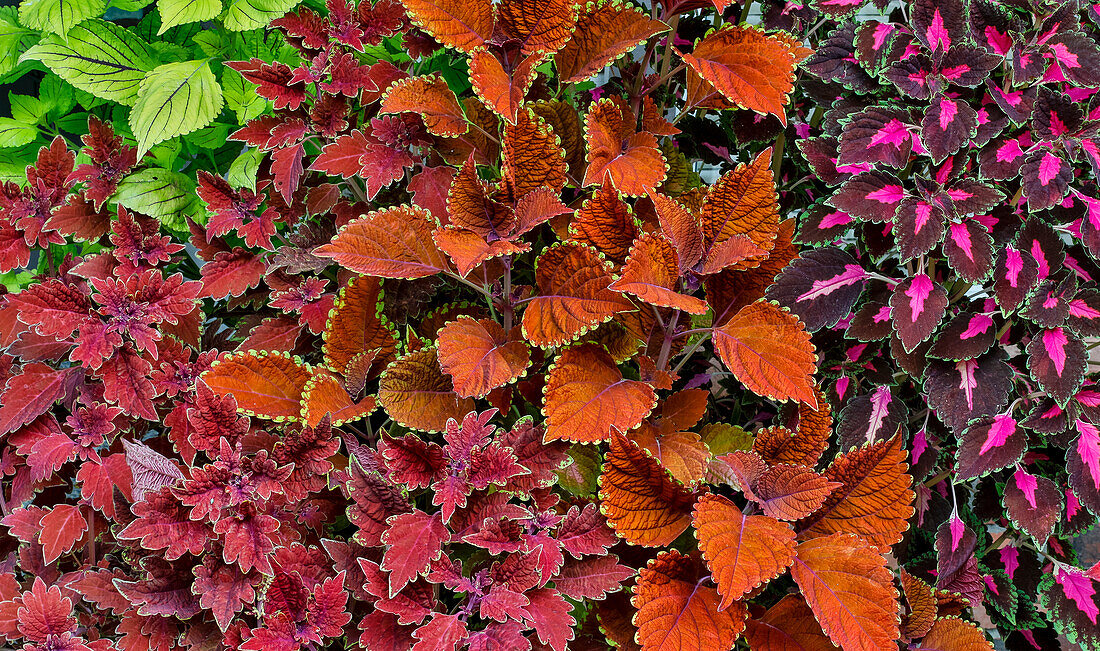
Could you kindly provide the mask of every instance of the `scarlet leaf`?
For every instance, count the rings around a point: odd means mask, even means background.
[[[31,642],[46,642],[50,636],[60,636],[73,630],[76,625],[76,619],[72,613],[72,600],[62,596],[60,587],[56,585],[48,586],[40,576],[35,578],[32,589],[22,594],[21,603],[17,612],[18,630],[21,635]]]
[[[579,560],[567,559],[562,567],[553,579],[555,588],[564,595],[573,599],[587,599],[602,600],[609,594],[620,589],[622,582],[634,576],[634,570],[619,564],[616,555],[607,555],[603,556],[590,556]]]
[[[668,26],[659,21],[651,19],[634,6],[618,2],[588,3],[579,18],[572,37],[555,56],[555,66],[563,84],[586,80],[650,37],[668,30]]]
[[[65,395],[71,382],[80,378],[78,369],[56,370],[44,364],[32,363],[24,366],[19,373],[10,377],[2,394],[3,399],[0,408],[0,436],[7,434],[30,422],[50,409],[54,403]]]
[[[430,515],[422,511],[415,511],[393,517],[389,520],[389,527],[380,540],[387,546],[380,568],[389,572],[389,597],[393,597],[420,574],[426,573],[431,562],[441,557],[443,543],[447,541],[450,535],[439,514]]]
[[[278,421],[299,420],[303,392],[311,376],[310,367],[291,355],[274,351],[250,351],[245,353],[232,353],[215,362],[209,371],[203,374],[202,379],[215,393],[221,395],[230,394],[235,397],[239,410],[251,416]]]
[[[425,348],[401,357],[391,363],[380,379],[377,399],[388,415],[396,421],[410,428],[428,431],[441,431],[449,418],[460,419],[474,408],[472,399],[461,397],[455,392],[451,378],[441,371],[435,348]]]
[[[391,85],[383,97],[379,110],[380,114],[414,112],[421,116],[428,132],[434,135],[444,137],[456,137],[465,134],[469,128],[464,114],[456,96],[441,75],[433,74],[402,79]]]
[[[886,560],[857,536],[841,534],[833,534],[801,543],[796,550],[797,555],[791,570],[794,579],[821,626],[833,642],[845,649],[879,649],[893,647],[899,634],[896,591],[891,573],[886,567]]]
[[[476,320],[466,315],[441,328],[438,334],[438,354],[442,370],[452,377],[456,394],[465,397],[482,398],[494,389],[508,384],[523,376],[530,364],[530,352],[523,341],[510,338],[499,324],[489,319]]]
[[[485,45],[493,35],[494,22],[494,12],[491,0],[401,0],[412,21],[445,45],[467,52],[471,52]]]
[[[709,651],[713,649],[729,649],[745,625],[746,607],[739,602],[719,612],[719,594],[701,581],[703,570],[696,562],[676,550],[662,552],[642,569],[631,602],[639,610],[634,620],[638,629],[636,637],[643,651]]]
[[[693,523],[700,548],[722,596],[718,609],[724,610],[753,589],[785,572],[794,559],[795,535],[790,526],[771,517],[762,515],[746,515],[731,501],[719,495],[708,494],[701,497],[694,507]]]
[[[88,527],[87,521],[77,506],[66,504],[59,504],[43,516],[39,524],[41,529],[38,535],[39,542],[43,545],[43,553],[44,559],[47,564],[53,563],[61,554],[72,550]]]
[[[612,435],[610,448],[601,471],[599,496],[601,501],[601,511],[617,534],[631,543],[647,546],[664,546],[676,539],[690,524],[692,507],[695,501],[694,495],[673,479],[659,463],[620,433]]]
[[[545,441],[564,440],[587,443],[609,440],[612,428],[627,430],[637,426],[656,405],[656,394],[648,384],[638,381],[625,379],[607,352],[592,343],[566,349],[557,359],[548,374],[544,395],[543,413],[546,418]]]
[[[372,212],[351,222],[342,228],[332,242],[317,248],[314,255],[331,258],[341,265],[358,273],[389,278],[411,279],[433,275],[449,268],[446,259],[433,243],[431,234],[436,225],[434,220],[426,210],[407,205]]]
[[[794,399],[816,408],[817,404],[812,377],[816,370],[815,349],[801,322],[794,315],[770,302],[759,301],[743,308],[727,322],[714,330],[715,345],[722,360],[738,380],[756,394],[782,401]]]

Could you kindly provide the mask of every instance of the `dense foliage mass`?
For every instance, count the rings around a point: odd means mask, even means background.
[[[0,340],[0,525],[0,638],[32,651],[365,649],[372,651],[843,649],[1069,649],[1100,650],[1100,568],[1079,560],[1073,543],[1100,515],[1100,396],[1090,378],[1089,350],[1100,338],[1100,195],[1094,168],[1100,164],[1100,11],[1077,2],[957,0],[780,2],[576,0],[373,0],[103,3],[26,1],[1,17],[2,74],[41,73],[39,97],[12,95],[12,117],[0,118],[0,145],[18,165],[0,188]]]

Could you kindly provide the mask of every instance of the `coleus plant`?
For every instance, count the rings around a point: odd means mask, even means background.
[[[765,294],[798,315],[819,338],[830,397],[843,406],[837,427],[841,445],[880,444],[904,430],[917,476],[922,482],[917,520],[928,533],[912,536],[903,565],[912,576],[933,572],[936,588],[959,591],[971,608],[983,605],[1011,648],[1059,648],[1058,635],[1083,649],[1100,649],[1100,570],[1078,561],[1072,539],[1093,526],[1100,511],[1100,444],[1090,353],[1100,332],[1097,289],[1096,106],[1098,48],[1093,7],[1077,3],[1008,3],[913,0],[900,13],[853,21],[859,3],[819,3],[818,8],[836,24],[804,67],[822,82],[812,94],[828,104],[806,112],[799,147],[823,198],[800,218],[796,240],[818,247],[803,253],[783,271]]]

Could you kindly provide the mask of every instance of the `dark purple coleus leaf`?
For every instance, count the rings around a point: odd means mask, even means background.
[[[846,213],[823,204],[817,204],[807,210],[805,214],[799,218],[799,222],[796,231],[796,241],[810,245],[818,245],[832,242],[849,230],[854,222],[853,218]]]
[[[1059,563],[1055,565],[1054,571],[1043,577],[1038,590],[1039,602],[1048,611],[1048,615],[1055,626],[1069,641],[1082,649],[1093,649],[1100,648],[1100,592],[1096,581],[1079,569]]]
[[[978,108],[978,128],[968,147],[983,147],[992,139],[999,136],[1010,123],[1008,118],[1000,108],[990,100],[983,100],[982,106]]]
[[[978,156],[979,164],[979,173],[983,179],[1006,180],[1014,178],[1019,175],[1026,155],[1025,150],[1030,143],[1025,136],[1014,138],[997,138],[982,148]]]
[[[969,6],[970,30],[974,41],[981,47],[991,53],[1003,56],[1007,54],[1013,45],[1010,31],[1022,32],[1025,27],[1024,23],[1010,11],[1004,3],[993,0],[973,0]]]
[[[977,314],[962,312],[954,317],[942,328],[929,352],[930,356],[949,361],[956,361],[975,358],[987,352],[994,343],[997,328],[992,318],[986,314]]]
[[[1058,434],[1067,430],[1070,422],[1067,411],[1061,407],[1051,398],[1043,397],[1031,408],[1027,416],[1020,422],[1023,427],[1048,435]]]
[[[911,124],[912,118],[908,112],[900,109],[880,106],[873,106],[852,115],[842,130],[839,143],[838,166],[866,163],[880,163],[899,169],[905,167],[908,163],[916,127]]]
[[[1079,418],[1074,422],[1078,435],[1067,451],[1067,461],[1068,483],[1078,501],[1095,514],[1100,514],[1100,429],[1090,421]]]
[[[1045,51],[1050,54],[1065,77],[1079,86],[1095,87],[1100,85],[1100,51],[1094,39],[1079,31],[1066,31],[1057,34],[1045,42]]]
[[[1052,328],[1062,325],[1068,316],[1070,308],[1069,302],[1076,292],[1076,276],[1066,276],[1062,281],[1057,283],[1050,279],[1041,281],[1028,299],[1021,313],[1022,316],[1045,328]]]
[[[775,283],[766,291],[766,297],[787,307],[802,320],[811,333],[824,327],[831,327],[848,315],[862,292],[867,273],[853,257],[839,248],[827,247],[806,252],[794,260],[775,278]]]
[[[943,59],[939,67],[939,74],[950,84],[972,88],[978,87],[988,78],[990,73],[1002,63],[1003,57],[969,45],[960,45],[952,48]]]
[[[973,555],[977,544],[977,535],[959,517],[956,511],[937,529],[935,547],[937,559],[936,570],[937,576],[947,576],[955,573],[960,570]]]
[[[943,236],[946,214],[942,206],[917,197],[908,197],[901,202],[896,214],[893,231],[898,247],[900,262],[904,263],[912,259],[928,253],[939,243]]]
[[[929,338],[943,318],[949,302],[946,291],[926,274],[921,273],[905,279],[895,289],[890,301],[894,328],[907,352],[911,352],[922,342]]]
[[[941,95],[932,99],[921,123],[921,142],[937,164],[960,149],[974,136],[977,130],[977,112],[964,100]]]
[[[915,0],[911,6],[910,23],[917,38],[927,47],[934,52],[945,52],[951,49],[952,44],[959,44],[967,39],[968,25],[965,6],[961,0]]]
[[[841,450],[888,439],[894,435],[900,426],[904,426],[908,419],[908,410],[902,401],[892,394],[890,386],[877,386],[870,394],[858,396],[848,401],[839,414],[837,428]]]
[[[854,172],[850,171],[840,172],[837,167],[838,145],[838,138],[831,136],[818,136],[820,137],[802,139],[797,142],[797,146],[813,172],[820,180],[830,186],[835,186],[851,178]]]
[[[1080,335],[1090,337],[1100,336],[1100,291],[1090,288],[1078,291],[1069,303],[1067,325]]]
[[[1045,279],[1062,268],[1065,257],[1065,247],[1061,239],[1049,225],[1037,217],[1030,216],[1017,237],[1016,246],[1030,254],[1037,264],[1037,276],[1039,280]]]
[[[959,434],[959,443],[956,455],[956,474],[958,480],[967,480],[980,477],[1017,463],[1027,450],[1027,437],[1024,431],[1010,414],[1003,414],[977,420]]]
[[[1043,330],[1035,334],[1027,347],[1028,359],[1028,366],[1032,376],[1040,386],[1045,391],[1063,407],[1081,386],[1087,363],[1087,352],[1081,339],[1069,329],[1062,327],[1056,327]]]
[[[1046,149],[1038,149],[1025,157],[1021,170],[1022,179],[1029,210],[1033,212],[1050,208],[1061,203],[1068,190],[1068,185],[1073,179],[1073,169],[1063,158]]]
[[[946,189],[946,193],[952,200],[959,215],[963,215],[983,213],[1004,201],[1005,195],[989,184],[970,178],[963,178],[955,181]]]
[[[859,174],[845,182],[841,186],[826,203],[861,220],[880,223],[892,220],[899,206],[906,195],[905,189],[897,178],[888,173],[877,171],[868,171]]]
[[[1005,362],[1003,351],[996,349],[977,358],[955,362],[936,360],[931,360],[926,371],[924,385],[931,407],[942,422],[955,431],[963,429],[974,419],[990,417],[1007,404],[1009,394],[1012,387],[1013,368]]]
[[[803,67],[809,72],[825,81],[835,82],[858,93],[866,93],[876,88],[876,82],[856,61],[854,44],[856,25],[851,22],[846,22],[835,29],[818,46],[811,57],[803,63]],[[855,0],[821,0],[815,4],[824,12],[829,13],[829,9],[855,10],[863,3]]]
[[[1043,546],[1051,535],[1060,518],[1063,505],[1063,497],[1061,492],[1053,481],[1045,477],[1031,474],[1019,467],[1005,485],[1004,500],[1006,512],[1013,524],[1034,538],[1039,545]]]
[[[901,60],[891,63],[884,73],[886,77],[901,93],[914,99],[927,100],[933,93],[941,91],[944,81],[937,75],[933,75],[933,61],[923,53],[918,53]]]
[[[993,241],[986,228],[975,220],[969,220],[962,222],[953,222],[949,224],[944,238],[943,251],[950,265],[960,277],[969,282],[979,282],[988,277],[993,268]]]
[[[1048,87],[1040,87],[1033,109],[1031,127],[1033,137],[1040,141],[1053,141],[1074,133],[1081,129],[1084,119],[1084,112],[1080,104],[1075,102],[1067,95]]]
[[[855,44],[855,56],[860,65],[872,75],[878,75],[890,65],[899,59],[907,44],[912,41],[912,36],[895,24],[887,22],[866,21],[859,24],[856,31]]]
[[[893,331],[891,320],[891,308],[887,302],[873,300],[867,302],[857,310],[847,330],[847,336],[866,342],[882,340],[888,338]]]
[[[1011,91],[1006,91],[988,79],[986,84],[989,94],[997,104],[1005,113],[1011,121],[1017,124],[1022,124],[1029,121],[1036,95],[1036,89],[1032,87],[1024,87]]]
[[[1007,246],[1000,250],[994,268],[994,297],[1003,314],[1015,312],[1027,297],[1037,282],[1038,264],[1031,255],[1012,246]]]

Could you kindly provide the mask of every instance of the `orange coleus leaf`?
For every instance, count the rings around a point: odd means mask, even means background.
[[[568,177],[565,153],[561,146],[561,141],[546,121],[529,109],[519,111],[514,125],[506,125],[503,146],[504,172],[512,184],[515,196],[521,197],[539,188],[548,188],[556,192],[564,187]]]
[[[338,264],[358,273],[388,278],[412,279],[433,275],[450,268],[446,258],[433,243],[432,232],[438,224],[426,209],[408,205],[403,205],[372,212],[345,225],[330,242],[314,250],[314,255],[335,259]]]
[[[657,106],[651,95],[647,94],[642,97],[642,130],[657,136],[672,136],[682,132],[665,118],[661,110]]]
[[[698,298],[677,292],[675,288],[680,276],[678,258],[673,244],[666,238],[659,234],[648,233],[635,241],[620,278],[609,287],[614,290],[633,294],[643,301],[652,305],[677,309],[693,314],[705,314],[708,309],[706,302]]]
[[[540,100],[529,105],[532,111],[547,121],[560,140],[562,146],[566,153],[566,157],[569,172],[573,177],[578,178],[583,175],[585,164],[585,143],[581,117],[572,103],[556,99],[550,100]]]
[[[380,279],[367,276],[360,276],[352,279],[337,295],[323,334],[323,351],[325,363],[330,369],[345,376],[349,375],[349,363],[365,352],[375,352],[370,362],[383,367],[394,359],[398,339],[393,325],[382,314],[382,288]]]
[[[461,420],[463,416],[474,409],[474,400],[460,397],[454,390],[451,378],[441,371],[435,348],[424,348],[400,357],[390,364],[379,380],[378,401],[389,416],[395,421],[409,428],[431,432],[442,431],[448,419]]]
[[[475,94],[484,105],[511,124],[516,123],[518,113],[536,75],[536,67],[543,61],[540,55],[526,56],[510,71],[506,71],[499,59],[488,50],[479,50],[471,56],[469,76]]]
[[[900,580],[906,603],[909,607],[909,613],[903,622],[902,631],[909,639],[917,639],[925,636],[935,622],[937,614],[937,601],[934,589],[926,582],[901,569],[900,574]]]
[[[433,240],[439,249],[445,252],[454,263],[460,275],[464,277],[479,265],[486,261],[496,257],[529,251],[531,247],[529,243],[504,240],[488,241],[483,237],[472,231],[451,226],[445,226],[435,230],[432,235]]]
[[[338,378],[329,372],[322,369],[315,371],[313,376],[305,386],[302,397],[301,418],[309,427],[316,427],[326,415],[331,415],[331,426],[337,426],[364,418],[374,411],[377,405],[376,399],[372,396],[367,396],[358,402],[354,401]]]
[[[618,191],[611,184],[604,184],[588,199],[582,205],[569,227],[571,240],[593,245],[596,249],[613,260],[620,263],[626,259],[632,244],[639,232],[637,222],[629,206],[621,199]]]
[[[298,358],[282,352],[272,351],[250,351],[239,353],[231,353],[216,361],[201,377],[214,393],[220,395],[232,394],[236,399],[239,411],[251,416],[278,421],[299,420],[303,392],[312,375],[310,367]]]
[[[645,421],[641,426],[629,433],[631,440],[654,456],[677,480],[687,485],[693,485],[701,481],[706,471],[711,454],[709,450],[698,434],[688,431],[675,431],[663,432]]]
[[[745,515],[730,499],[714,494],[705,494],[696,503],[693,518],[695,534],[722,598],[718,610],[722,610],[752,590],[782,574],[792,563],[795,553],[795,534],[789,525],[766,515]]]
[[[778,203],[774,180],[770,167],[772,152],[770,148],[758,155],[751,163],[739,165],[722,176],[710,189],[702,203],[700,215],[704,246],[703,258],[709,273],[714,273],[734,264],[738,269],[759,266],[763,255],[774,247],[779,227]],[[747,244],[739,236],[747,237],[761,252],[754,258],[744,259]]]
[[[538,188],[520,198],[516,203],[516,212],[518,223],[516,230],[510,235],[513,239],[517,238],[544,223],[558,216],[570,213],[572,210],[562,202],[558,193],[547,188]]]
[[[827,478],[842,485],[832,492],[818,511],[798,523],[801,536],[808,538],[837,533],[856,533],[884,552],[902,539],[903,532],[908,529],[908,521],[914,512],[914,492],[911,488],[912,478],[908,473],[907,452],[901,445],[901,436],[896,434],[893,438],[866,445],[838,456],[824,473]]]
[[[785,464],[773,465],[759,477],[753,487],[753,499],[758,503],[765,514],[778,519],[792,521],[801,519],[816,511],[840,484],[829,480],[806,466]]]
[[[736,602],[723,611],[719,611],[719,594],[703,582],[705,571],[697,560],[688,557],[675,550],[662,552],[641,569],[631,602],[639,610],[634,620],[638,630],[636,638],[644,651],[713,651],[731,649],[736,638],[744,628],[747,609],[742,603]]]
[[[784,108],[793,85],[796,61],[791,42],[775,38],[753,26],[729,25],[708,35],[695,44],[693,51],[681,55],[694,71],[711,84],[727,99],[737,105],[757,112],[776,115],[785,127],[786,119]]]
[[[495,20],[492,0],[401,0],[412,22],[445,45],[466,52],[471,52],[486,45],[493,35]]]
[[[792,399],[817,407],[812,375],[816,372],[816,354],[809,335],[797,317],[775,304],[767,301],[759,301],[744,308],[725,324],[714,329],[714,343],[722,360],[738,380],[756,394],[781,401]]]
[[[589,78],[617,59],[651,37],[669,29],[665,23],[650,18],[636,7],[621,0],[601,0],[594,2],[589,2],[579,17],[572,37],[555,56],[555,65],[562,83],[575,83]]]
[[[474,160],[469,157],[454,178],[448,192],[447,201],[448,216],[452,225],[471,231],[485,238],[498,239],[508,236],[516,227],[516,212],[512,207],[489,197],[485,185],[478,177]]]
[[[773,606],[758,620],[748,619],[745,635],[751,649],[755,651],[834,651],[838,649],[824,633],[814,617],[813,612],[799,595],[788,595]]]
[[[652,192],[648,194],[653,203],[663,233],[674,245],[677,254],[680,274],[693,267],[702,259],[703,251],[702,231],[698,218],[681,203],[661,193]]]
[[[886,568],[886,559],[856,535],[833,534],[798,544],[791,573],[821,627],[833,642],[845,649],[894,649],[899,633],[897,592],[894,586],[892,573]]]
[[[593,344],[583,344],[563,350],[548,372],[544,393],[543,413],[546,419],[544,441],[565,440],[574,442],[591,443],[608,440],[612,426],[624,431],[638,426],[656,405],[656,396],[652,387],[643,382],[625,379],[612,358],[605,350]]]
[[[794,227],[794,219],[789,219],[780,223],[775,245],[759,265],[750,269],[739,270],[737,265],[725,269],[717,274],[705,277],[704,282],[707,300],[714,312],[714,324],[719,325],[730,319],[738,310],[764,297],[767,289],[772,285],[777,274],[799,255],[799,245],[793,243]]]
[[[936,620],[932,627],[920,642],[910,645],[912,651],[992,651],[994,647],[983,631],[974,624],[955,617],[945,617]]]
[[[603,464],[599,481],[600,509],[618,536],[633,544],[653,547],[666,546],[676,539],[690,524],[695,496],[668,473],[659,462],[616,430],[612,436],[609,449]]]
[[[441,75],[432,74],[401,79],[391,84],[384,94],[379,109],[379,114],[414,112],[422,117],[425,127],[430,134],[443,137],[457,137],[466,133],[469,126],[457,97]]]
[[[521,51],[525,56],[537,53],[551,54],[561,49],[569,40],[573,33],[581,6],[577,0],[504,0],[497,6],[498,18],[498,27],[511,39],[520,41]]]
[[[814,409],[801,402],[798,407],[794,433],[786,427],[771,427],[758,431],[752,448],[770,464],[788,464],[814,467],[820,459],[832,435],[832,408],[826,397],[819,388],[815,388],[814,393],[817,400],[818,409]]]
[[[608,288],[613,281],[610,264],[592,247],[579,243],[568,242],[551,246],[537,258],[535,274],[538,293],[526,306],[522,321],[524,337],[532,344],[542,347],[560,346],[571,341],[620,312],[633,309],[632,305],[623,295]]]
[[[585,122],[586,139],[588,143],[587,167],[583,183],[586,186],[604,182],[608,179],[622,192],[630,196],[640,196],[658,187],[666,177],[667,163],[659,148],[656,137],[652,133],[635,131],[635,116],[621,99],[604,98],[590,105]]]
[[[441,328],[438,334],[438,355],[443,371],[452,377],[455,392],[462,397],[482,398],[494,389],[508,384],[523,376],[531,362],[529,350],[524,340],[510,337],[497,322],[487,319],[476,320],[470,317],[461,317]]]

